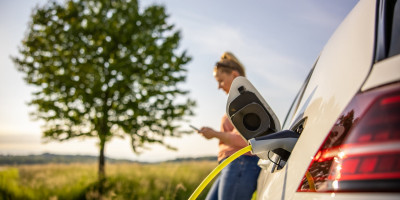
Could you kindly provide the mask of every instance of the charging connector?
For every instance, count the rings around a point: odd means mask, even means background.
[[[295,132],[289,130],[286,130],[260,137],[256,138],[249,139],[249,143],[252,147],[252,153],[256,155],[262,159],[267,160],[268,158],[268,152],[271,151],[276,154],[280,156],[283,160],[287,160],[297,141],[299,137],[299,135]]]

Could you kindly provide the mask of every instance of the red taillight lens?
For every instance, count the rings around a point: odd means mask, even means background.
[[[400,83],[396,83],[356,95],[334,125],[324,142],[314,157],[298,188],[297,192],[359,192],[363,191],[374,192],[400,192]]]

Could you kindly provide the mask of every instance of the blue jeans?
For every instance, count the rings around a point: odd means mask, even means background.
[[[252,156],[242,155],[233,161],[224,168],[221,173],[212,186],[208,194],[207,195],[206,200],[250,200],[253,194],[257,187],[257,179],[259,175],[260,168],[257,163],[259,159],[257,156]]]

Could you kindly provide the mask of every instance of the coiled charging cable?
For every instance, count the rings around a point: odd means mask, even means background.
[[[241,149],[235,153],[230,156],[226,159],[213,170],[201,183],[192,194],[189,198],[189,200],[195,200],[208,184],[221,170],[234,160],[240,156],[252,150],[251,147],[251,145],[250,145]]]

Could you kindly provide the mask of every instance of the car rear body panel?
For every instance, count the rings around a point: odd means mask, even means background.
[[[259,178],[258,187],[258,199],[325,199],[332,194],[321,194],[298,192],[296,191],[312,159],[316,152],[343,110],[353,98],[355,94],[359,92],[369,75],[374,58],[375,38],[375,27],[376,23],[375,18],[377,8],[376,1],[360,1],[356,6],[349,14],[332,36],[321,53],[310,78],[306,88],[300,100],[295,113],[293,117],[289,116],[289,127],[293,127],[299,121],[305,119],[304,129],[287,163],[283,169],[278,170],[274,169],[275,165],[272,164],[262,170]],[[348,197],[352,198],[353,194],[339,194],[344,199]]]

